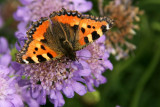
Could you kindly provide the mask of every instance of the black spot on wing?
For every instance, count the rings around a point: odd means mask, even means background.
[[[88,37],[84,37],[84,39],[85,43],[89,43]]]
[[[46,50],[44,46],[42,45],[41,44],[41,49]]]
[[[51,59],[54,57],[49,53],[47,53],[47,56]]]
[[[85,29],[82,27],[81,29],[82,33],[85,33]]]
[[[101,28],[103,33],[107,31],[106,26],[107,25],[102,25]]]
[[[38,48],[36,46],[35,50],[38,51]]]
[[[26,60],[30,63],[35,63],[32,59],[31,57],[27,57]]]
[[[77,25],[75,25],[72,27],[74,30],[75,32],[77,30],[79,26]]]
[[[88,28],[91,28],[91,25],[87,25]]]
[[[39,40],[43,43],[47,43],[47,41],[48,40],[44,39]]]
[[[96,32],[98,31],[93,31],[92,34],[92,40],[95,40],[99,38],[101,36]]]
[[[42,55],[37,55],[38,61],[41,62],[46,61],[46,57],[45,59]]]

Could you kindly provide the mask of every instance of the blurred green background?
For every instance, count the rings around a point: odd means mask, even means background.
[[[160,11],[159,13],[160,7],[160,0],[133,0],[133,5],[138,6],[142,10],[144,10],[144,13],[141,17],[140,15],[141,21],[139,22],[140,30],[136,31],[136,34],[131,42],[136,45],[137,49],[132,53],[128,59],[123,59],[119,61],[115,60],[114,56],[111,56],[110,59],[114,67],[113,71],[108,70],[104,74],[107,78],[108,82],[106,84],[100,85],[100,87],[96,89],[97,91],[93,93],[89,93],[82,97],[77,95],[71,99],[65,98],[65,103],[64,107],[83,107],[81,106],[88,107],[114,107],[119,104],[122,107],[160,107],[160,84],[159,86],[160,80]],[[16,31],[16,27],[12,27],[15,20],[10,15],[7,19],[2,29],[0,29],[0,35],[7,37],[10,43],[14,44],[16,40],[14,36],[14,32]],[[93,4],[93,10],[88,14],[99,15],[98,8],[98,0],[92,0]],[[107,5],[110,0],[105,0],[103,5]],[[1,0],[0,3],[5,3],[5,0]],[[52,106],[49,102],[46,106]]]

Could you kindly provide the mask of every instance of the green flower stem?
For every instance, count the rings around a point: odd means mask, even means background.
[[[160,44],[158,44],[158,46],[157,51],[156,51],[154,56],[152,60],[149,65],[150,65],[146,70],[144,73],[144,74],[140,80],[140,82],[138,82],[138,84],[134,94],[133,99],[131,103],[130,107],[138,107],[139,99],[140,101],[141,94],[146,84],[154,72],[159,60],[160,60]]]

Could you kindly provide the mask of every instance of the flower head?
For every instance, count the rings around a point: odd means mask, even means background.
[[[66,97],[71,98],[74,96],[74,92],[78,93],[80,95],[84,95],[87,91],[94,91],[94,86],[97,87],[101,84],[106,83],[106,78],[101,74],[107,69],[113,70],[112,69],[112,65],[110,61],[108,60],[109,54],[105,48],[104,42],[105,40],[105,36],[102,36],[97,42],[93,43],[85,48],[81,50],[76,53],[78,60],[79,61],[68,61],[66,57],[63,57],[57,60],[50,61],[42,63],[34,64],[21,65],[19,64],[14,66],[20,67],[19,74],[27,76],[25,77],[29,77],[30,85],[30,89],[32,97],[34,98],[42,105],[46,104],[46,96],[48,95],[51,102],[56,106],[63,106],[65,102],[63,98],[62,93],[66,96]]]
[[[15,34],[16,37],[19,38],[24,37],[24,36],[31,21],[37,20],[41,18],[41,17],[45,17],[50,16],[48,15],[54,11],[57,11],[64,7],[64,8],[72,10],[78,10],[80,12],[85,12],[91,9],[92,7],[92,3],[90,1],[82,0],[37,0],[20,0],[20,1],[23,5],[24,6],[19,6],[17,10],[14,14],[14,18],[20,22],[18,26],[18,30]]]
[[[13,77],[14,78],[10,78],[8,74],[9,74],[10,70],[6,67],[2,65],[0,65],[0,107],[21,107],[23,106],[23,102],[22,101],[21,96],[16,93],[15,82],[15,78]]]
[[[104,10],[105,14],[109,15],[111,17],[115,20],[115,25],[112,30],[107,32],[107,36],[106,45],[108,49],[110,52],[111,53],[116,55],[116,59],[118,60],[127,56],[128,56],[128,53],[136,48],[136,46],[126,41],[128,39],[132,39],[135,34],[136,34],[135,29],[139,29],[139,28],[138,24],[134,24],[139,21],[140,21],[140,18],[137,16],[143,13],[144,12],[140,11],[138,7],[135,7],[131,5],[131,1],[127,0],[114,0],[109,3],[109,5],[105,6]]]

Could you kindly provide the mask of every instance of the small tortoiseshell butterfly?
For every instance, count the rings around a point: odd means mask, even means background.
[[[28,39],[25,44],[23,48],[21,50],[16,56],[16,58],[17,62],[22,63],[39,63],[44,61],[48,61],[52,59],[62,58],[60,57],[64,56],[68,57],[71,60],[76,60],[76,51],[77,51],[83,48],[91,43],[95,40],[102,36],[105,32],[111,28],[113,24],[113,20],[107,17],[97,17],[89,15],[83,15],[80,13],[76,11],[65,10],[63,7],[61,11],[54,12],[49,15],[49,18],[45,17],[43,17],[39,20],[35,22],[33,22],[31,28],[27,31],[27,35]]]

